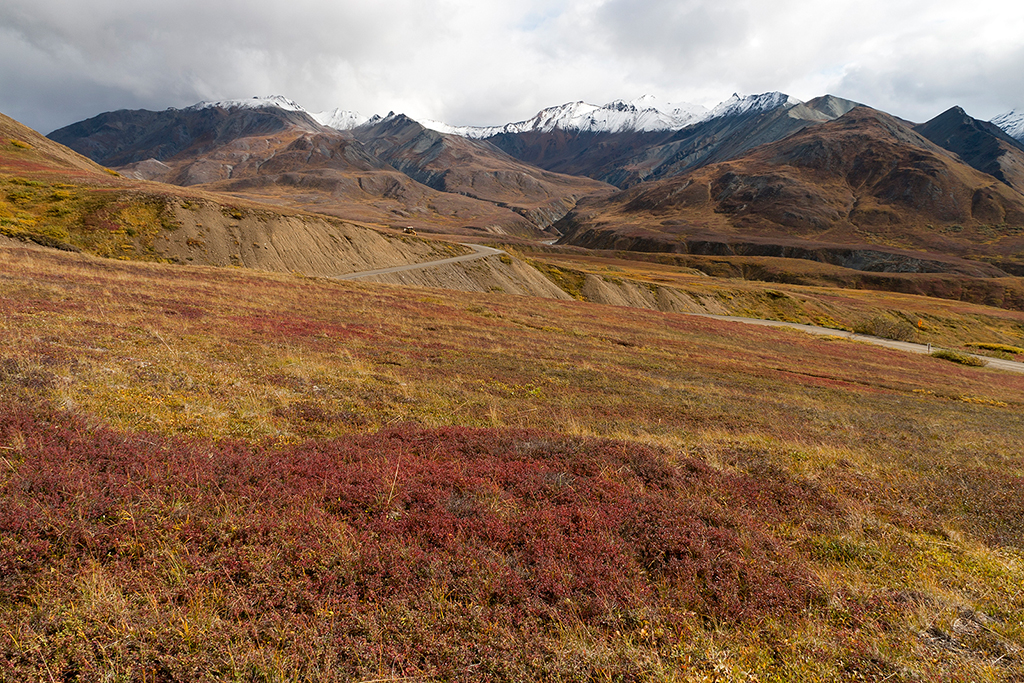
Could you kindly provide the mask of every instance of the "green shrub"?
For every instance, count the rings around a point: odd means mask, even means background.
[[[856,324],[853,328],[856,333],[874,336],[899,341],[910,341],[914,339],[916,332],[914,326],[903,320],[884,315],[878,315],[870,319]]]
[[[983,343],[977,342],[975,343],[969,343],[965,346],[993,351],[998,351],[1013,354],[1024,354],[1024,348],[1010,345],[995,343]]]
[[[46,185],[42,181],[34,180],[30,180],[25,178],[19,177],[12,177],[7,181],[12,184],[17,185],[28,187],[41,187]]]
[[[950,350],[941,349],[933,351],[930,355],[934,357],[969,366],[980,367],[987,365],[987,361],[972,355]]]

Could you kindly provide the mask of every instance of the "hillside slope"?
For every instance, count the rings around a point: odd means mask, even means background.
[[[103,180],[109,183],[109,178],[104,178],[104,174],[110,175],[102,166],[61,144],[57,143],[16,121],[0,113],[0,141],[5,172],[25,171],[30,172],[50,171],[66,173],[96,181]]]
[[[1024,197],[1005,184],[970,167],[892,117],[861,106],[833,121],[808,128],[774,144],[764,145],[733,161],[711,165],[670,179],[638,186],[605,200],[584,202],[556,227],[567,233],[562,242],[586,247],[707,253],[745,253],[782,256],[817,258],[812,252],[834,253],[836,246],[845,245],[892,256],[873,257],[867,269],[943,268],[942,262],[967,256],[1017,261],[1024,250]],[[960,262],[965,272],[1001,274],[984,264]]]
[[[124,178],[5,116],[0,121],[0,235],[67,250],[80,250],[99,256],[225,266],[229,265],[324,276],[445,257],[465,250],[460,246],[386,234],[340,220],[263,206],[200,190]]]

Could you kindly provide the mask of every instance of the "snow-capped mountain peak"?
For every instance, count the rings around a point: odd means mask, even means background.
[[[501,126],[454,126],[431,119],[418,121],[426,128],[444,133],[479,139],[504,133],[549,132],[556,130],[596,133],[674,131],[713,118],[765,111],[779,107],[796,105],[801,102],[781,92],[770,92],[758,95],[742,96],[736,94],[710,110],[700,105],[685,103],[661,103],[655,96],[646,94],[632,100],[618,99],[599,106],[581,100],[543,109],[530,119]],[[305,113],[321,125],[343,131],[384,120],[394,115],[368,117],[354,111],[339,108],[321,112],[310,112],[292,100],[279,95],[198,103],[187,108],[193,110],[218,107],[226,109],[239,108],[251,109],[274,108]],[[1024,116],[1012,112],[999,118],[1016,116],[1020,134],[1024,134]]]
[[[440,132],[459,135],[471,138],[484,138],[503,133],[550,132],[556,129],[577,132],[617,132],[674,130],[682,128],[700,119],[707,112],[702,106],[689,104],[671,105],[658,105],[654,96],[646,95],[631,101],[616,100],[600,106],[578,101],[544,109],[531,119],[501,126],[482,127],[466,126],[454,126],[431,120],[420,121],[424,126]]]
[[[578,101],[544,109],[531,119],[501,126],[482,127],[466,126],[452,126],[438,121],[424,120],[419,122],[426,127],[441,132],[472,138],[485,138],[504,133],[550,132],[556,129],[573,132],[628,132],[673,131],[713,118],[766,111],[785,106],[794,106],[802,102],[781,92],[771,92],[758,95],[742,96],[736,94],[710,111],[701,105],[685,103],[660,103],[655,96],[645,95],[633,100],[618,99],[601,106]]]
[[[274,107],[288,111],[296,111],[305,112],[306,110],[292,100],[280,95],[272,95],[245,99],[226,100],[213,102],[203,101],[186,108],[186,110],[198,110],[208,108],[219,108],[228,109],[235,108],[258,109]]]
[[[198,110],[210,108],[235,109],[235,108],[252,109],[276,108],[288,111],[301,112],[307,114],[319,124],[338,130],[348,130],[368,122],[369,118],[357,112],[338,108],[332,110],[320,112],[310,112],[294,101],[281,95],[272,95],[245,99],[234,99],[209,102],[203,101],[186,108],[186,110]]]
[[[735,93],[728,99],[713,108],[706,118],[710,119],[725,116],[733,116],[753,112],[767,111],[784,106],[795,106],[803,102],[783,93],[775,91],[757,95],[741,96]]]
[[[309,113],[312,118],[322,125],[338,130],[349,130],[368,122],[370,118],[354,111],[337,108],[329,111],[313,113]]]
[[[1015,109],[991,119],[991,123],[997,126],[1013,138],[1024,142],[1024,111],[1019,111]]]

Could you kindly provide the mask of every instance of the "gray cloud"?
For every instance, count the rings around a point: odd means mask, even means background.
[[[283,94],[314,110],[342,107],[375,114],[395,110],[460,124],[495,124],[529,117],[540,108],[578,99],[600,103],[652,93],[666,100],[713,104],[731,94],[782,90],[804,100],[828,91],[920,121],[956,103],[983,119],[1024,103],[1024,84],[1017,76],[1024,66],[1024,6],[1006,1],[977,6],[947,0],[868,0],[844,4],[791,0],[522,0],[512,3],[460,0],[290,0],[183,0],[173,3],[127,0],[0,0],[0,110],[44,132],[110,109],[182,107],[200,100]]]

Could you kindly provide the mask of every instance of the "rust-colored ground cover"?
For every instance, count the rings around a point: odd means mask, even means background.
[[[1023,377],[848,342],[662,313],[567,302],[398,288],[220,269],[120,262],[25,247],[2,247],[0,259],[0,680],[1009,680],[1024,674]]]

